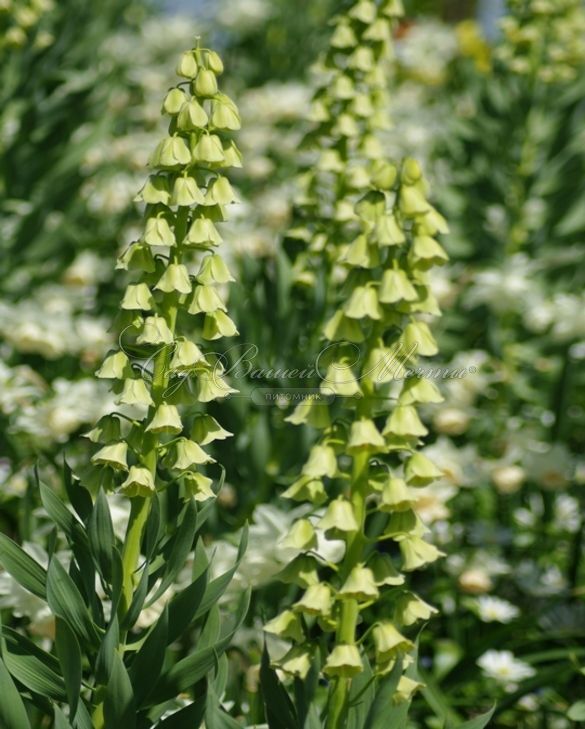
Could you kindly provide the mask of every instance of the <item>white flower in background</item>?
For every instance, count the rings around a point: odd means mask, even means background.
[[[497,313],[523,311],[532,308],[530,303],[534,298],[541,299],[539,288],[534,278],[535,270],[534,262],[523,254],[517,254],[508,258],[504,264],[492,269],[486,269],[475,274],[475,279],[467,294],[465,303],[470,308],[484,303]]]
[[[553,298],[554,314],[554,321],[552,329],[552,336],[555,340],[564,342],[585,337],[585,297],[568,294],[558,294]]]
[[[465,374],[461,377],[454,377],[441,381],[440,388],[450,406],[456,406],[463,408],[473,405],[478,395],[483,394],[494,379],[494,375],[490,375],[486,371],[489,360],[488,354],[482,350],[471,350],[456,355],[446,368],[451,372]]]
[[[417,494],[418,500],[416,506],[417,514],[427,526],[437,521],[445,520],[449,518],[451,513],[446,503],[457,494],[457,488],[443,479],[423,488],[417,489]]]
[[[63,280],[66,285],[88,287],[108,279],[111,273],[111,267],[109,262],[97,256],[94,252],[87,250],[79,253],[63,274]]]
[[[486,570],[479,567],[471,567],[462,572],[458,580],[458,585],[463,592],[470,594],[480,594],[488,592],[492,589],[493,584],[489,574]]]
[[[437,411],[433,419],[433,425],[436,431],[443,434],[456,436],[462,434],[467,430],[471,420],[472,414],[459,408],[450,407],[446,407]]]
[[[270,82],[260,87],[245,92],[242,97],[239,106],[243,119],[253,121],[259,120],[270,125],[283,121],[295,121],[306,116],[310,106],[311,90],[307,85],[295,82],[278,83]]]
[[[556,498],[554,511],[555,517],[555,525],[560,530],[565,530],[574,533],[579,530],[581,523],[580,505],[577,499],[563,493]]]
[[[523,454],[523,465],[528,474],[529,478],[537,483],[546,490],[554,490],[566,488],[574,471],[574,458],[564,444],[558,443],[553,444],[539,443],[533,443]]]
[[[519,609],[508,601],[499,598],[495,596],[482,595],[475,602],[475,606],[479,618],[484,622],[493,622],[508,623],[518,617],[520,613]]]
[[[222,0],[217,3],[218,7],[217,13],[215,17],[215,21],[226,29],[237,31],[238,35],[246,30],[254,28],[262,23],[270,14],[270,3],[266,0]]]
[[[491,478],[497,491],[502,494],[513,494],[520,490],[526,478],[526,472],[522,467],[515,464],[503,464],[495,467],[491,472]]]
[[[516,658],[511,651],[489,650],[478,659],[477,664],[482,670],[485,676],[493,679],[504,686],[507,691],[514,691],[518,683],[526,679],[533,677],[536,673],[535,669],[526,663]]]
[[[36,372],[27,366],[22,365],[12,368],[0,361],[0,411],[7,415],[19,410],[34,400],[42,396],[46,390],[46,384]]]
[[[443,79],[447,66],[458,53],[458,42],[453,28],[446,24],[433,19],[420,19],[395,43],[396,57],[399,63],[408,72],[427,83],[433,84],[440,83]]]

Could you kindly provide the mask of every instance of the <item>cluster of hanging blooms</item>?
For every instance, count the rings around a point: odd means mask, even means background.
[[[574,79],[584,61],[583,37],[585,33],[585,12],[581,0],[508,0],[508,13],[501,23],[504,39],[496,51],[496,57],[514,72],[523,75],[536,74],[540,82],[547,83],[561,83]]]
[[[346,15],[338,18],[324,66],[331,73],[316,94],[313,118],[318,122],[310,137],[320,151],[315,171],[306,174],[301,211],[306,222],[293,233],[307,243],[297,267],[300,282],[310,284],[319,268],[332,267],[336,285],[332,296],[334,313],[322,328],[325,343],[322,400],[309,398],[298,406],[288,420],[313,427],[320,433],[300,474],[282,496],[311,505],[312,510],[294,524],[285,542],[301,554],[284,570],[281,578],[303,589],[298,601],[264,626],[267,631],[291,642],[291,649],[276,665],[285,672],[302,678],[312,665],[315,652],[327,647],[322,669],[331,682],[328,726],[336,726],[347,702],[349,682],[365,668],[365,657],[379,676],[389,672],[399,658],[407,666],[414,647],[409,628],[436,611],[406,587],[405,573],[425,567],[442,555],[425,537],[427,530],[417,513],[419,490],[443,474],[418,448],[427,432],[417,413],[417,405],[442,401],[435,384],[416,373],[423,359],[438,352],[427,321],[441,314],[429,286],[429,269],[448,260],[436,236],[447,231],[446,221],[427,201],[427,186],[418,163],[410,158],[397,165],[386,160],[374,134],[376,111],[384,108],[382,88],[385,63],[390,55],[392,26],[401,9],[395,0],[360,0]],[[337,563],[325,561],[316,545],[320,531],[345,544],[344,557]],[[408,699],[419,684],[403,674],[395,698]]]
[[[0,5],[0,52],[10,49],[24,46],[31,37],[33,37],[35,47],[42,48],[52,43],[53,39],[51,35],[45,31],[37,32],[39,25],[43,18],[54,6],[53,0],[4,0]]]
[[[182,55],[176,71],[183,80],[167,93],[162,111],[170,117],[169,133],[157,146],[149,162],[152,172],[137,199],[145,204],[145,222],[143,236],[128,247],[120,257],[118,267],[128,271],[132,281],[123,295],[120,346],[107,356],[96,376],[112,380],[120,410],[102,418],[88,436],[98,447],[92,458],[96,480],[105,488],[117,488],[129,498],[147,498],[168,481],[178,482],[186,495],[202,502],[214,496],[213,483],[204,470],[213,460],[203,447],[231,435],[201,408],[189,417],[179,411],[181,404],[205,403],[225,397],[233,391],[222,378],[221,366],[201,349],[202,342],[235,335],[237,329],[227,314],[221,290],[233,279],[217,248],[222,239],[216,225],[225,220],[226,206],[234,201],[234,193],[223,169],[241,166],[241,156],[232,136],[240,127],[239,112],[231,99],[219,91],[217,79],[224,67],[216,52],[199,47]]]

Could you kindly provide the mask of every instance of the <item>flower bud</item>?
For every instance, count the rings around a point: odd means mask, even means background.
[[[214,73],[218,75],[222,74],[224,70],[224,65],[222,60],[218,54],[214,51],[208,51],[206,57],[206,63],[208,68]]]
[[[130,365],[127,355],[122,351],[118,351],[108,356],[94,375],[101,379],[123,379],[131,370],[129,365]]]
[[[326,583],[319,583],[309,586],[301,598],[292,607],[297,611],[308,615],[319,616],[328,616],[331,612],[333,604],[333,597],[331,589]]]
[[[194,420],[191,432],[191,437],[196,441],[202,445],[207,445],[216,440],[223,440],[233,435],[232,433],[222,428],[215,418],[207,414],[198,414]]]
[[[166,403],[162,403],[156,410],[152,419],[146,428],[146,432],[159,433],[179,434],[182,430],[182,423],[177,409],[174,405],[170,405]]]
[[[360,286],[354,289],[349,299],[346,303],[343,308],[345,315],[350,318],[357,319],[368,318],[374,320],[380,320],[382,311],[378,302],[376,290],[370,286]]]
[[[125,379],[122,393],[116,401],[121,404],[134,405],[150,406],[154,404],[149,391],[144,381],[140,378],[136,379]]]
[[[328,676],[335,677],[351,678],[357,675],[363,671],[363,666],[358,647],[354,645],[337,644],[327,659],[323,670]]]
[[[319,522],[317,526],[327,532],[331,532],[333,536],[352,533],[358,531],[359,527],[351,503],[342,497],[340,497],[330,502],[324,515]]]
[[[362,451],[376,452],[379,453],[384,451],[386,445],[384,439],[377,429],[375,423],[371,420],[366,418],[362,418],[352,423],[350,432],[350,436],[347,445],[348,453],[353,454]]]
[[[404,184],[408,186],[414,186],[422,177],[422,171],[419,162],[412,158],[406,158],[403,163],[401,174],[401,179]]]
[[[161,216],[151,217],[146,220],[144,240],[148,245],[155,246],[166,246],[171,247],[175,246],[176,242],[175,236],[167,219]]]
[[[106,465],[118,470],[128,470],[127,461],[127,451],[128,447],[125,442],[119,442],[113,444],[107,445],[98,450],[91,458],[92,463],[100,465]]]
[[[371,166],[371,181],[374,186],[383,190],[390,190],[395,184],[397,177],[397,170],[395,165],[384,160],[375,160]]]
[[[146,318],[144,322],[141,334],[137,338],[137,344],[173,344],[173,335],[164,318],[158,315],[154,315]]]
[[[400,633],[392,623],[388,621],[383,621],[373,627],[372,634],[376,652],[376,659],[378,663],[383,663],[395,658],[400,654],[414,649],[414,644]]]
[[[152,474],[147,468],[136,466],[131,466],[126,480],[122,483],[120,491],[125,495],[131,498],[136,497],[149,497],[153,495],[156,489]]]
[[[283,639],[290,639],[300,643],[304,640],[304,634],[299,616],[291,610],[285,610],[285,611],[264,625],[264,631],[277,636]]]
[[[193,51],[187,51],[182,54],[177,65],[176,71],[177,75],[190,79],[195,78],[198,72],[198,65]]]
[[[392,412],[388,418],[383,431],[383,435],[394,435],[412,437],[421,437],[427,435],[428,431],[421,421],[415,408],[409,405],[407,406],[398,405]]]
[[[348,577],[340,589],[337,596],[340,599],[353,599],[361,602],[375,600],[379,595],[379,591],[376,585],[374,575],[371,569],[362,565],[358,565],[352,569]]]
[[[153,308],[154,301],[148,285],[144,283],[140,283],[135,285],[128,285],[121,303],[121,308],[127,310],[138,310],[147,311]]]
[[[412,455],[405,464],[405,476],[409,485],[416,486],[425,486],[444,475],[442,471],[426,457],[423,453],[417,452]]]
[[[293,525],[286,535],[279,540],[279,546],[298,550],[307,551],[316,548],[317,544],[317,540],[314,528],[311,522],[307,519],[299,519]]]
[[[182,89],[178,88],[172,88],[167,94],[163,103],[163,110],[168,114],[173,116],[178,114],[184,104],[188,101],[188,97]]]
[[[162,291],[166,293],[176,292],[182,294],[189,294],[192,290],[192,286],[187,268],[182,264],[169,264],[165,271],[157,283],[154,288]]]
[[[207,97],[213,97],[218,91],[218,87],[216,75],[213,71],[206,69],[200,69],[195,80],[194,87],[194,91],[198,96]]]
[[[213,480],[198,472],[189,472],[184,475],[182,480],[188,495],[192,496],[197,502],[202,502],[215,497],[216,495],[212,489]]]
[[[204,258],[199,271],[196,277],[198,282],[205,285],[224,284],[235,281],[222,258],[219,255],[213,254]]]
[[[202,335],[204,339],[211,341],[224,337],[231,337],[237,335],[238,331],[235,324],[229,316],[223,311],[219,309],[205,315],[205,317]]]
[[[309,457],[302,470],[303,475],[313,478],[320,478],[326,476],[332,478],[337,474],[337,461],[334,450],[331,446],[318,444],[312,447]]]
[[[410,536],[399,542],[400,549],[403,560],[403,571],[412,571],[420,568],[439,559],[444,553],[440,552],[435,546],[416,536]]]
[[[196,204],[200,205],[204,203],[204,195],[197,185],[195,179],[191,177],[178,177],[174,183],[172,195],[170,198],[170,204],[176,206],[188,207]]]

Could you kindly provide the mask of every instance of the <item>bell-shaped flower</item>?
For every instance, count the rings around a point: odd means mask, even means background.
[[[285,418],[285,422],[291,423],[295,425],[308,424],[317,429],[324,429],[330,425],[329,409],[325,403],[319,402],[316,398],[308,397],[301,401],[295,408],[292,414]]]
[[[401,341],[406,352],[412,351],[417,354],[425,356],[432,356],[438,353],[437,343],[432,335],[428,326],[425,322],[417,321],[411,321],[405,328],[401,336]]]
[[[399,704],[411,701],[414,694],[419,689],[424,688],[425,684],[415,680],[403,674],[399,679],[393,699],[393,704]]]
[[[372,184],[376,187],[383,190],[389,190],[393,187],[397,177],[397,169],[395,165],[383,159],[373,160],[370,173]]]
[[[334,449],[330,446],[322,444],[318,444],[312,447],[309,457],[302,469],[302,473],[306,476],[313,478],[321,478],[326,476],[332,478],[337,474],[337,461]]]
[[[160,215],[147,218],[145,227],[144,240],[148,245],[155,246],[161,246],[172,247],[176,245],[176,240],[175,235],[166,217]]]
[[[380,511],[387,512],[402,511],[411,508],[420,499],[416,491],[408,487],[404,480],[396,477],[389,477],[384,484],[381,496]]]
[[[363,665],[357,645],[341,644],[337,644],[327,659],[323,669],[324,673],[331,677],[351,678],[360,674],[363,670]]]
[[[127,453],[128,447],[126,443],[122,441],[120,442],[111,444],[103,447],[94,454],[91,458],[91,462],[98,465],[106,465],[118,470],[128,470],[127,461]]]
[[[240,129],[241,125],[241,121],[235,105],[226,103],[222,100],[214,100],[212,105],[211,124],[217,129],[234,131]]]
[[[119,441],[121,436],[120,418],[113,414],[108,414],[99,419],[95,427],[82,435],[94,443],[110,443],[114,441]]]
[[[204,129],[208,122],[208,116],[203,107],[196,99],[192,98],[182,105],[178,115],[177,124],[178,129],[182,131],[194,131]]]
[[[153,308],[154,301],[148,285],[145,283],[140,283],[138,284],[131,284],[127,286],[123,299],[121,303],[121,308],[127,310],[138,310],[147,311]]]
[[[121,380],[131,372],[129,360],[126,354],[120,350],[115,353],[108,355],[100,367],[95,374],[99,379],[117,379]]]
[[[234,322],[224,311],[219,309],[206,314],[202,334],[203,338],[210,341],[218,339],[222,337],[231,337],[237,335],[238,331]]]
[[[424,195],[417,186],[403,185],[400,190],[399,202],[400,210],[406,218],[411,218],[426,214],[430,210],[430,206]]]
[[[375,424],[371,419],[365,418],[361,418],[353,422],[351,426],[350,435],[347,443],[348,453],[353,454],[360,452],[380,453],[384,451],[386,444],[384,439],[377,429]]]
[[[236,144],[233,140],[226,140],[223,145],[224,161],[223,166],[227,167],[242,168],[242,155]]]
[[[154,288],[162,291],[166,293],[176,292],[182,294],[189,294],[192,290],[192,286],[188,270],[185,265],[180,264],[170,263],[156,284]]]
[[[205,362],[205,357],[197,345],[189,340],[178,340],[175,344],[169,367],[172,370],[189,370],[196,364]]]
[[[296,613],[291,610],[286,610],[279,615],[265,624],[263,630],[268,633],[275,635],[284,640],[289,639],[299,643],[303,642],[305,637],[300,618]]]
[[[318,583],[309,586],[303,595],[297,602],[293,604],[293,609],[304,614],[315,616],[328,616],[331,612],[333,605],[333,594],[331,589],[327,583]]]
[[[219,310],[226,311],[226,307],[215,287],[207,285],[195,286],[195,288],[188,311],[189,314],[210,313]]]
[[[378,663],[384,663],[397,657],[399,654],[407,652],[414,648],[414,644],[399,632],[395,626],[389,621],[384,621],[375,625],[372,630],[372,635],[376,653],[376,658]]]
[[[379,320],[382,314],[378,299],[376,290],[371,286],[359,286],[353,290],[349,299],[344,306],[343,309],[346,316],[353,319],[358,319],[368,318],[374,320]]]
[[[138,270],[149,273],[154,272],[155,268],[154,258],[150,247],[144,243],[134,243],[127,248],[118,259],[116,266],[116,270]]]
[[[122,483],[120,491],[125,495],[131,498],[138,497],[151,497],[156,491],[154,480],[152,474],[149,469],[139,466],[131,466],[126,480]]]
[[[383,431],[383,435],[392,435],[412,437],[421,437],[427,435],[428,431],[421,421],[415,407],[408,405],[398,405],[392,412],[388,418]]]
[[[207,371],[205,370],[197,373],[197,397],[199,402],[209,402],[218,399],[223,399],[229,395],[237,392],[237,390],[231,388],[219,374],[215,371]]]
[[[417,220],[416,223],[416,235],[423,235],[434,236],[438,234],[447,234],[449,231],[449,227],[446,220],[436,209],[429,205],[430,208],[424,217]]]
[[[409,485],[418,487],[428,485],[433,481],[442,477],[444,474],[427,456],[420,452],[416,452],[408,459],[405,465],[405,477]]]
[[[405,581],[405,577],[397,571],[389,554],[376,552],[372,556],[368,564],[374,576],[374,581],[377,586],[395,586],[402,585]]]
[[[317,547],[317,539],[313,525],[308,519],[298,519],[286,534],[279,541],[279,547],[294,549],[304,551],[308,551]]]
[[[369,190],[355,205],[355,210],[360,219],[364,222],[369,224],[372,229],[375,224],[386,212],[386,198],[383,192],[373,190]]]
[[[318,522],[318,527],[327,532],[331,532],[333,536],[353,533],[359,530],[359,526],[351,502],[341,497],[330,502],[324,515]]]
[[[338,75],[334,80],[330,90],[332,96],[337,99],[343,101],[351,100],[357,91],[351,78],[346,75]]]
[[[339,599],[353,599],[359,602],[374,600],[379,596],[379,591],[376,585],[374,574],[371,569],[362,565],[358,565],[351,570],[346,580],[339,590],[337,596]]]
[[[163,102],[163,111],[172,116],[174,116],[178,114],[182,107],[188,100],[186,93],[181,88],[172,88],[167,94]]]
[[[177,75],[190,79],[195,78],[198,72],[198,65],[193,51],[186,51],[180,57],[176,69]]]
[[[194,87],[194,91],[198,96],[207,97],[212,97],[218,93],[218,88],[217,79],[215,73],[208,69],[200,69],[195,80]]]
[[[215,462],[215,460],[208,454],[195,442],[184,438],[180,438],[175,445],[175,452],[176,456],[173,467],[180,470],[186,470],[195,465],[201,465]]]
[[[222,163],[225,159],[224,150],[220,138],[214,134],[202,133],[192,147],[193,163]]]
[[[349,69],[350,68],[366,72],[370,71],[375,66],[376,60],[373,51],[370,47],[364,45],[360,45],[349,55],[347,60]]]
[[[182,422],[176,406],[165,403],[161,403],[157,408],[152,419],[146,428],[146,432],[159,433],[179,434],[182,430]]]
[[[325,394],[335,394],[347,397],[352,397],[361,393],[361,390],[350,365],[344,360],[331,363],[328,368],[325,376],[320,386],[320,390]]]
[[[187,472],[182,479],[183,483],[188,494],[194,498],[198,502],[202,502],[215,497],[216,495],[212,488],[213,480],[198,472]]]
[[[319,505],[327,500],[327,495],[322,481],[309,476],[302,476],[280,495],[284,498],[299,501],[307,501],[315,505]]]
[[[337,25],[330,39],[330,45],[334,48],[344,49],[351,48],[357,45],[358,40],[350,24],[346,22],[339,22]]]
[[[413,377],[405,380],[398,401],[400,405],[409,405],[419,403],[425,404],[430,403],[441,403],[444,399],[436,385],[428,379],[423,377]]]
[[[326,324],[323,330],[324,337],[330,341],[348,341],[354,343],[360,343],[364,341],[364,334],[358,322],[345,316],[342,310],[338,310]]]
[[[337,118],[332,131],[336,136],[352,138],[358,136],[360,132],[359,126],[354,118],[349,113],[341,113]]]
[[[161,141],[155,150],[150,160],[150,165],[154,167],[173,168],[190,164],[191,160],[191,153],[185,139],[179,136],[171,136]]]
[[[150,406],[154,404],[150,393],[143,379],[139,378],[135,379],[125,379],[122,394],[117,398],[117,402],[121,404],[133,405]]]
[[[234,435],[222,427],[215,418],[205,413],[196,415],[192,426],[191,437],[196,441],[202,445],[206,445],[211,443],[216,440],[223,440]]]
[[[170,199],[170,204],[175,206],[186,207],[197,204],[199,205],[204,203],[204,195],[197,185],[196,180],[192,177],[187,176],[185,177],[181,176],[176,179],[173,186],[173,190]]]
[[[277,578],[281,581],[288,584],[294,584],[304,589],[311,587],[309,586],[317,585],[319,581],[318,572],[319,562],[313,557],[306,554],[301,554],[291,561],[278,573]]]
[[[377,218],[373,232],[373,237],[380,246],[399,246],[406,242],[406,238],[396,219],[393,215],[385,215]]]
[[[401,301],[406,301],[408,302],[417,300],[418,295],[416,290],[408,278],[406,272],[400,269],[389,269],[384,272],[380,285],[378,296],[380,302],[386,304],[392,304]]]
[[[310,669],[313,662],[310,652],[306,648],[298,647],[293,647],[281,658],[273,664],[284,672],[300,679],[305,679]]]
[[[205,201],[205,205],[227,205],[236,201],[236,197],[232,187],[228,179],[223,176],[218,176],[209,183]]]
[[[227,266],[220,255],[212,254],[205,257],[202,262],[200,269],[196,277],[198,282],[204,285],[226,284],[235,280],[231,274]]]
[[[406,158],[403,162],[401,172],[401,181],[406,185],[414,185],[421,180],[423,175],[421,166],[417,160],[413,158]]]
[[[405,593],[399,597],[395,605],[394,619],[402,625],[407,626],[412,625],[421,620],[429,620],[432,615],[438,613],[437,609],[430,605],[413,593]]]
[[[414,240],[408,255],[409,264],[414,267],[422,267],[426,269],[432,266],[445,264],[450,259],[442,246],[434,239],[429,236],[415,236]]]
[[[341,258],[341,261],[353,267],[370,269],[378,267],[380,264],[379,248],[375,245],[370,244],[366,235],[361,234],[357,237],[345,250]]]
[[[142,201],[148,204],[159,204],[168,205],[170,198],[170,191],[168,178],[163,175],[150,175],[144,186],[134,200],[138,202]]]
[[[173,334],[169,328],[164,317],[156,315],[145,318],[142,331],[137,338],[137,343],[142,344],[172,344],[173,340]]]
[[[409,536],[399,542],[403,563],[402,567],[404,571],[412,571],[420,568],[435,561],[445,555],[438,548],[418,536]]]
[[[371,0],[360,0],[348,12],[348,17],[358,20],[367,25],[371,24],[375,21],[377,13],[377,8],[375,3]]]
[[[213,222],[209,218],[201,217],[194,220],[190,227],[184,242],[187,244],[197,245],[206,247],[219,245],[221,242],[221,238]]]

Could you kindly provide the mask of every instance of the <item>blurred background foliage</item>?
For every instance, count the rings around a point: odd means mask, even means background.
[[[440,366],[472,368],[466,377],[443,382],[446,406],[426,414],[434,434],[427,448],[446,476],[425,493],[426,519],[447,558],[415,585],[419,593],[442,609],[421,637],[421,671],[427,685],[416,706],[413,726],[440,728],[444,719],[464,718],[499,701],[494,727],[563,729],[578,725],[568,710],[584,694],[585,632],[583,545],[585,410],[584,191],[585,94],[583,12],[580,2],[560,0],[535,34],[523,13],[539,0],[510,3],[512,14],[492,44],[474,19],[494,16],[500,3],[412,0],[396,39],[396,70],[390,79],[392,129],[382,141],[395,156],[410,154],[422,160],[452,230],[445,243],[452,263],[435,278],[436,294],[443,310]],[[313,434],[285,424],[286,407],[260,407],[253,388],[301,385],[265,370],[308,366],[316,353],[309,320],[320,315],[324,295],[317,287],[305,309],[291,291],[295,273],[289,242],[283,240],[295,196],[294,175],[306,160],[300,147],[311,94],[310,68],[328,40],[328,19],[348,3],[331,0],[226,0],[178,3],[190,16],[166,14],[160,5],[124,0],[85,3],[80,0],[0,2],[0,400],[0,528],[26,542],[38,541],[44,522],[30,473],[38,458],[45,477],[57,482],[64,452],[73,465],[85,459],[82,432],[113,403],[91,374],[110,343],[109,329],[119,298],[112,269],[115,255],[133,239],[140,210],[131,202],[143,179],[147,153],[157,139],[160,91],[169,85],[177,50],[190,44],[193,35],[208,34],[224,49],[228,79],[244,117],[242,144],[247,164],[236,180],[240,197],[228,243],[237,277],[229,304],[240,331],[238,348],[225,353],[235,367],[243,354],[263,373],[231,376],[240,393],[218,409],[220,419],[237,437],[216,448],[229,476],[210,524],[221,571],[234,555],[237,531],[247,518],[252,520],[249,550],[234,589],[253,584],[253,608],[234,652],[228,698],[250,722],[263,719],[256,686],[261,640],[258,621],[285,597],[273,578],[288,558],[277,543],[293,518],[278,493],[294,478]],[[12,610],[23,630],[46,636],[43,619],[0,574],[0,607]]]

